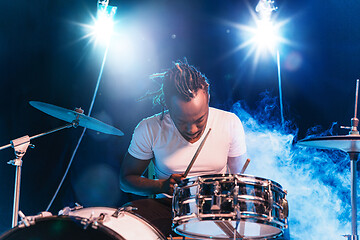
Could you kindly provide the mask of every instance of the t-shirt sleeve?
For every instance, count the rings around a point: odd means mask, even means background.
[[[236,115],[232,113],[231,120],[231,139],[230,147],[228,155],[228,157],[237,157],[242,155],[246,153],[246,149],[245,134],[243,126],[240,120]]]
[[[134,157],[140,160],[147,160],[153,158],[154,155],[152,149],[153,138],[152,137],[152,132],[146,120],[142,120],[137,126],[134,131],[130,145],[128,149],[129,154],[130,154]]]

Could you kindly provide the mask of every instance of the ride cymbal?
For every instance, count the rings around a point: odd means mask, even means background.
[[[305,139],[298,141],[296,145],[308,147],[313,147],[323,149],[336,149],[344,151],[350,153],[350,152],[354,152],[359,153],[360,151],[360,135],[339,135],[337,136],[330,136],[313,138]]]
[[[96,119],[86,115],[81,112],[69,110],[67,109],[50,104],[36,101],[29,101],[30,105],[43,112],[54,117],[70,123],[75,121],[77,125],[91,129],[100,132],[120,136],[124,135],[122,131],[114,127],[104,123]]]

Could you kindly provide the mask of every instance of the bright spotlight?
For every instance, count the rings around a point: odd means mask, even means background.
[[[278,35],[278,31],[276,27],[274,26],[273,25],[271,21],[261,20],[257,20],[256,22],[256,26],[257,26],[253,34],[254,34],[253,39],[254,42],[261,50],[265,48],[273,52],[274,48],[278,45],[277,44],[279,38]]]
[[[110,39],[112,35],[113,31],[114,22],[114,18],[117,8],[117,7],[108,5],[109,0],[100,0],[98,1],[97,10],[97,18],[94,25],[92,34],[96,37],[96,41],[104,42],[107,43]]]
[[[274,6],[274,0],[260,0],[255,9],[255,11],[248,5],[250,13],[252,17],[252,21],[247,25],[235,23],[229,23],[239,30],[242,42],[238,47],[234,49],[228,54],[232,54],[241,49],[247,48],[249,49],[245,57],[245,59],[249,58],[252,55],[254,55],[254,65],[257,65],[260,56],[269,51],[274,57],[276,54],[276,52],[279,48],[279,44],[283,43],[288,44],[292,44],[289,40],[281,36],[281,32],[280,31],[284,25],[288,23],[291,19],[286,19],[280,22],[276,22],[272,21],[271,15],[273,11],[277,10],[277,7]]]
[[[278,36],[277,28],[273,26],[273,24],[271,21],[271,15],[273,11],[277,10],[277,7],[274,6],[274,1],[270,0],[260,0],[257,5],[255,10],[259,15],[255,20],[256,24],[256,28],[254,32],[253,41],[259,47],[261,51],[265,47],[272,52],[276,46],[277,42]]]

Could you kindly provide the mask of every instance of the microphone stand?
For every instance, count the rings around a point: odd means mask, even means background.
[[[22,159],[26,152],[29,146],[32,148],[36,147],[34,145],[30,144],[30,140],[50,134],[66,128],[70,128],[72,127],[76,128],[79,124],[78,114],[76,119],[72,122],[61,127],[42,133],[30,137],[27,135],[10,141],[10,144],[5,145],[0,147],[0,151],[10,147],[14,148],[16,158],[7,162],[7,163],[16,167],[15,183],[14,192],[13,210],[12,223],[12,228],[16,227],[18,223],[19,205],[20,192],[21,172],[22,163],[23,163]]]

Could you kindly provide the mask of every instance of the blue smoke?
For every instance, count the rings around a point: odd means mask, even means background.
[[[289,227],[291,239],[298,240],[313,240],[345,239],[343,235],[351,234],[351,220],[350,215],[351,211],[350,200],[350,160],[346,153],[339,151],[323,151],[312,148],[299,147],[293,144],[297,134],[297,128],[290,122],[286,122],[285,127],[281,126],[281,122],[277,116],[279,111],[276,105],[276,99],[265,96],[256,110],[252,112],[241,102],[235,103],[231,111],[239,116],[244,126],[248,152],[248,157],[251,161],[246,173],[278,182],[288,192],[287,199],[289,203]]]

